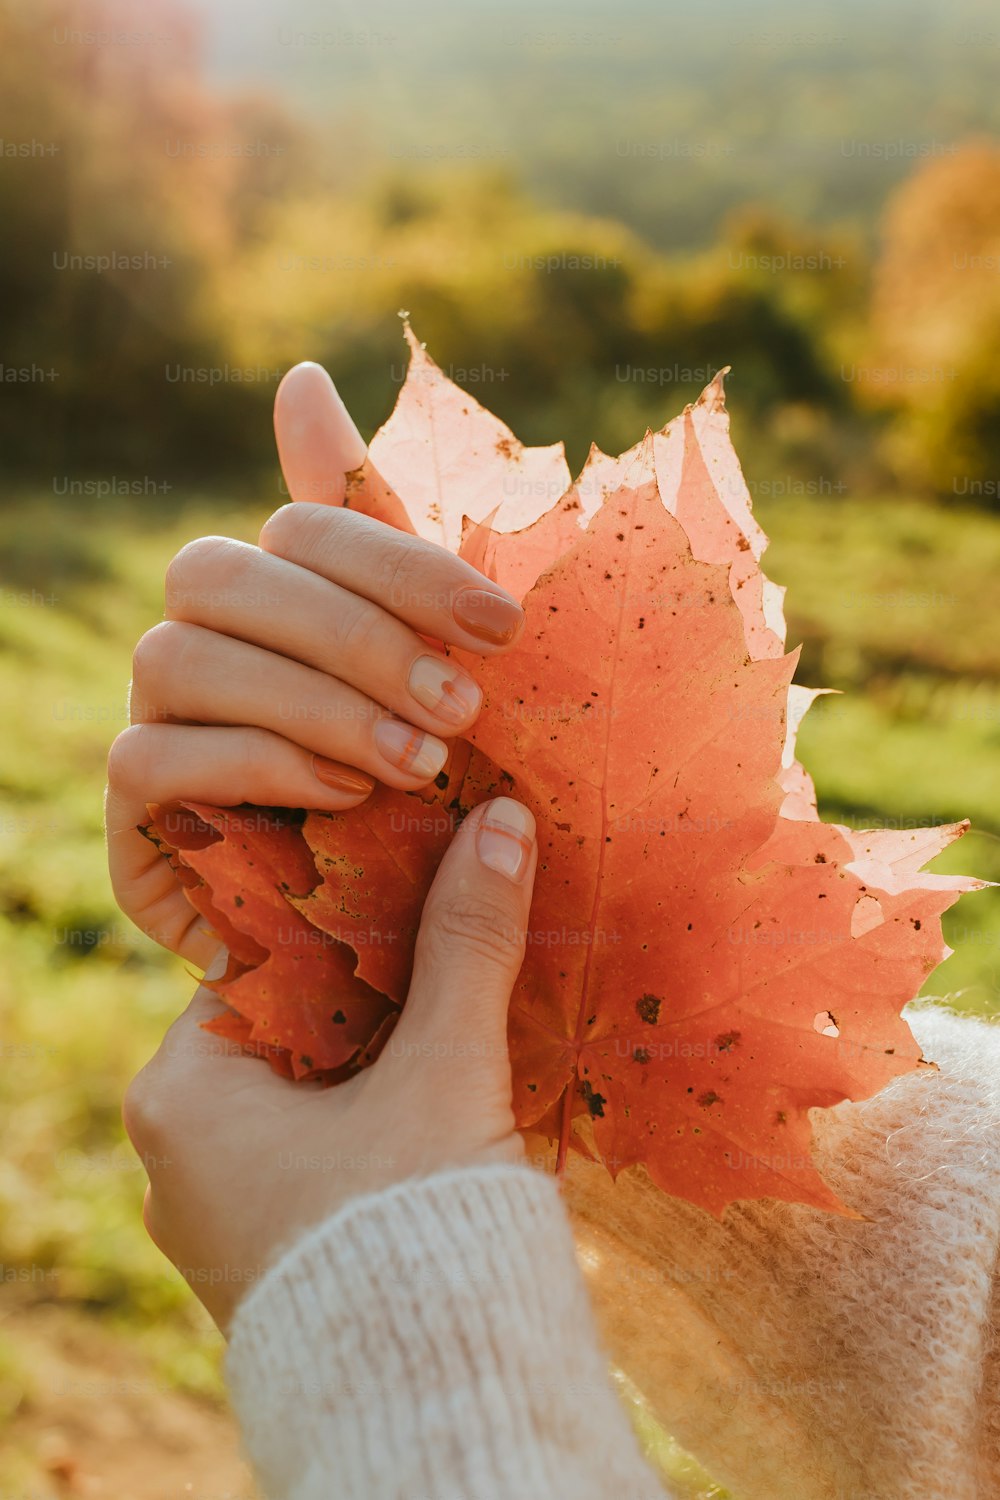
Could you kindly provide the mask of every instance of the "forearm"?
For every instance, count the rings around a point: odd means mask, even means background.
[[[576,1500],[663,1500],[662,1488],[641,1454],[607,1374],[558,1189],[552,1180],[521,1166],[454,1170],[355,1200],[299,1242],[246,1298],[235,1319],[227,1365],[233,1401],[264,1490],[276,1500],[386,1500],[513,1500],[570,1495]]]

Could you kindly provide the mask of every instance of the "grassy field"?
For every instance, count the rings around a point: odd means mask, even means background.
[[[126,1379],[160,1413],[176,1408],[150,1488],[127,1491],[149,1500],[184,1493],[179,1480],[199,1443],[220,1455],[215,1494],[249,1495],[222,1412],[218,1340],[193,1299],[145,1238],[139,1216],[144,1180],[122,1135],[120,1095],[193,987],[183,965],[131,930],[114,905],[104,867],[101,800],[107,744],[124,724],[131,644],[161,616],[162,570],[182,541],[208,531],[253,538],[269,504],[163,503],[150,496],[126,511],[91,513],[43,501],[9,505],[0,523],[0,642],[4,731],[0,753],[0,1098],[5,1125],[0,1173],[0,1421],[8,1420],[10,1440],[0,1466],[0,1492],[64,1495],[66,1473],[120,1460],[128,1445],[120,1432],[94,1448],[93,1424]],[[771,500],[758,514],[773,538],[768,571],[789,590],[790,642],[803,641],[802,682],[842,689],[816,706],[800,732],[800,754],[818,782],[824,814],[860,826],[912,826],[969,816],[974,830],[937,865],[1000,881],[1000,819],[995,764],[1000,743],[1000,637],[996,580],[1000,573],[1000,517],[887,500]],[[1000,890],[968,896],[946,922],[955,953],[927,985],[961,1009],[996,1015],[1000,978]],[[719,1493],[663,1441],[659,1452],[692,1497]],[[79,1400],[89,1336],[92,1364],[109,1374],[88,1407]],[[30,1308],[40,1320],[29,1335],[23,1319]]]

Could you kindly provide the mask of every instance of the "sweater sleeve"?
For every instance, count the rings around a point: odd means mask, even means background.
[[[871,1099],[813,1112],[814,1160],[841,1198],[864,1217],[854,1220],[799,1204],[751,1200],[731,1205],[720,1220],[658,1192],[641,1171],[623,1174],[612,1188],[589,1163],[574,1161],[566,1191],[602,1334],[613,1356],[672,1434],[742,1500],[983,1500],[1000,1492],[1000,1028],[932,1006],[910,1008],[908,1019],[933,1069],[899,1078]]]
[[[259,1482],[273,1500],[492,1500],[606,1500],[663,1500],[663,1487],[644,1459],[607,1374],[559,1191],[552,1180],[527,1167],[495,1165],[449,1171],[355,1199],[296,1243],[245,1298],[234,1320],[226,1366],[231,1396]]]

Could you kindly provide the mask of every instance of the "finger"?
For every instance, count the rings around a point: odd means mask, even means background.
[[[160,722],[165,705],[172,717],[195,724],[261,727],[321,756],[354,767],[392,785],[412,791],[436,777],[447,759],[448,747],[441,739],[390,713],[362,692],[319,671],[247,643],[195,625],[171,621],[147,633],[136,653],[130,711],[134,722]]]
[[[364,462],[366,447],[331,378],[323,367],[313,362],[302,362],[289,370],[280,383],[275,398],[274,427],[280,462],[290,497],[294,501],[310,501],[332,506],[343,504],[346,486],[345,476]]]
[[[427,730],[452,735],[470,726],[481,706],[482,694],[473,678],[453,660],[430,648],[417,632],[376,604],[304,568],[245,544],[205,537],[183,549],[169,566],[166,604],[169,621],[182,621],[265,648],[351,685],[380,704]],[[141,656],[154,640],[153,653],[171,659],[173,647],[155,637],[184,635],[170,622],[157,626],[140,644],[137,656]],[[145,690],[158,706],[174,713],[172,704],[157,696],[157,684],[147,681]],[[216,547],[225,547],[223,562]]]
[[[337,811],[360,804],[374,784],[347,766],[317,764],[311,753],[279,735],[260,729],[150,724],[136,724],[119,735],[111,746],[105,815],[110,873],[116,899],[127,916],[154,941],[203,968],[218,947],[218,940],[205,933],[205,920],[193,910],[169,866],[152,843],[136,830],[150,821],[146,805],[184,800],[227,806],[246,804],[292,806]]]
[[[534,820],[529,810],[513,799],[502,797],[476,807],[466,819],[442,861],[425,903],[417,939],[410,992],[394,1037],[405,1055],[413,1042],[419,1044],[413,1055],[420,1056],[428,1042],[468,1045],[453,1055],[492,1058],[500,1073],[507,1075],[506,1028],[510,995],[522,962],[537,855]]]
[[[421,633],[482,654],[511,646],[523,627],[524,611],[512,596],[460,558],[426,540],[409,535],[359,512],[313,505],[289,505],[278,510],[265,523],[259,536],[260,547],[379,605]]]

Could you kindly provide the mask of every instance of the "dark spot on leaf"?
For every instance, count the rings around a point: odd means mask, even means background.
[[[530,1083],[526,1085],[529,1092],[536,1092],[538,1087],[536,1083]]]
[[[700,1107],[704,1108],[708,1108],[715,1104],[723,1102],[721,1096],[714,1091],[710,1090],[700,1095],[697,1100]]]
[[[818,864],[824,864],[827,862],[826,855],[822,853],[818,853],[815,857],[814,862]]]
[[[307,1055],[302,1055],[300,1058],[300,1064],[307,1069],[311,1069],[313,1066],[313,1059]]]
[[[346,1016],[343,1011],[338,1009],[332,1016],[331,1019],[335,1024],[346,1024]]]
[[[736,1030],[721,1034],[715,1038],[715,1044],[717,1049],[723,1052],[730,1052],[739,1042],[742,1034]]]
[[[580,1084],[580,1092],[592,1117],[604,1118],[605,1097],[594,1091],[590,1083],[585,1080]]]
[[[640,1064],[644,1064],[648,1063],[650,1055],[648,1049],[641,1047],[636,1047],[633,1052],[634,1060]]]
[[[647,1024],[653,1025],[658,1023],[661,1004],[661,998],[651,993],[644,993],[636,1003],[636,1010],[641,1020]]]
[[[442,790],[447,788],[448,784],[448,773],[442,769],[435,778],[435,786]]]
[[[911,919],[913,927],[917,931],[921,930],[922,924],[919,919]]]
[[[242,907],[245,903],[243,897],[236,895],[234,898],[234,903],[238,908]]]

